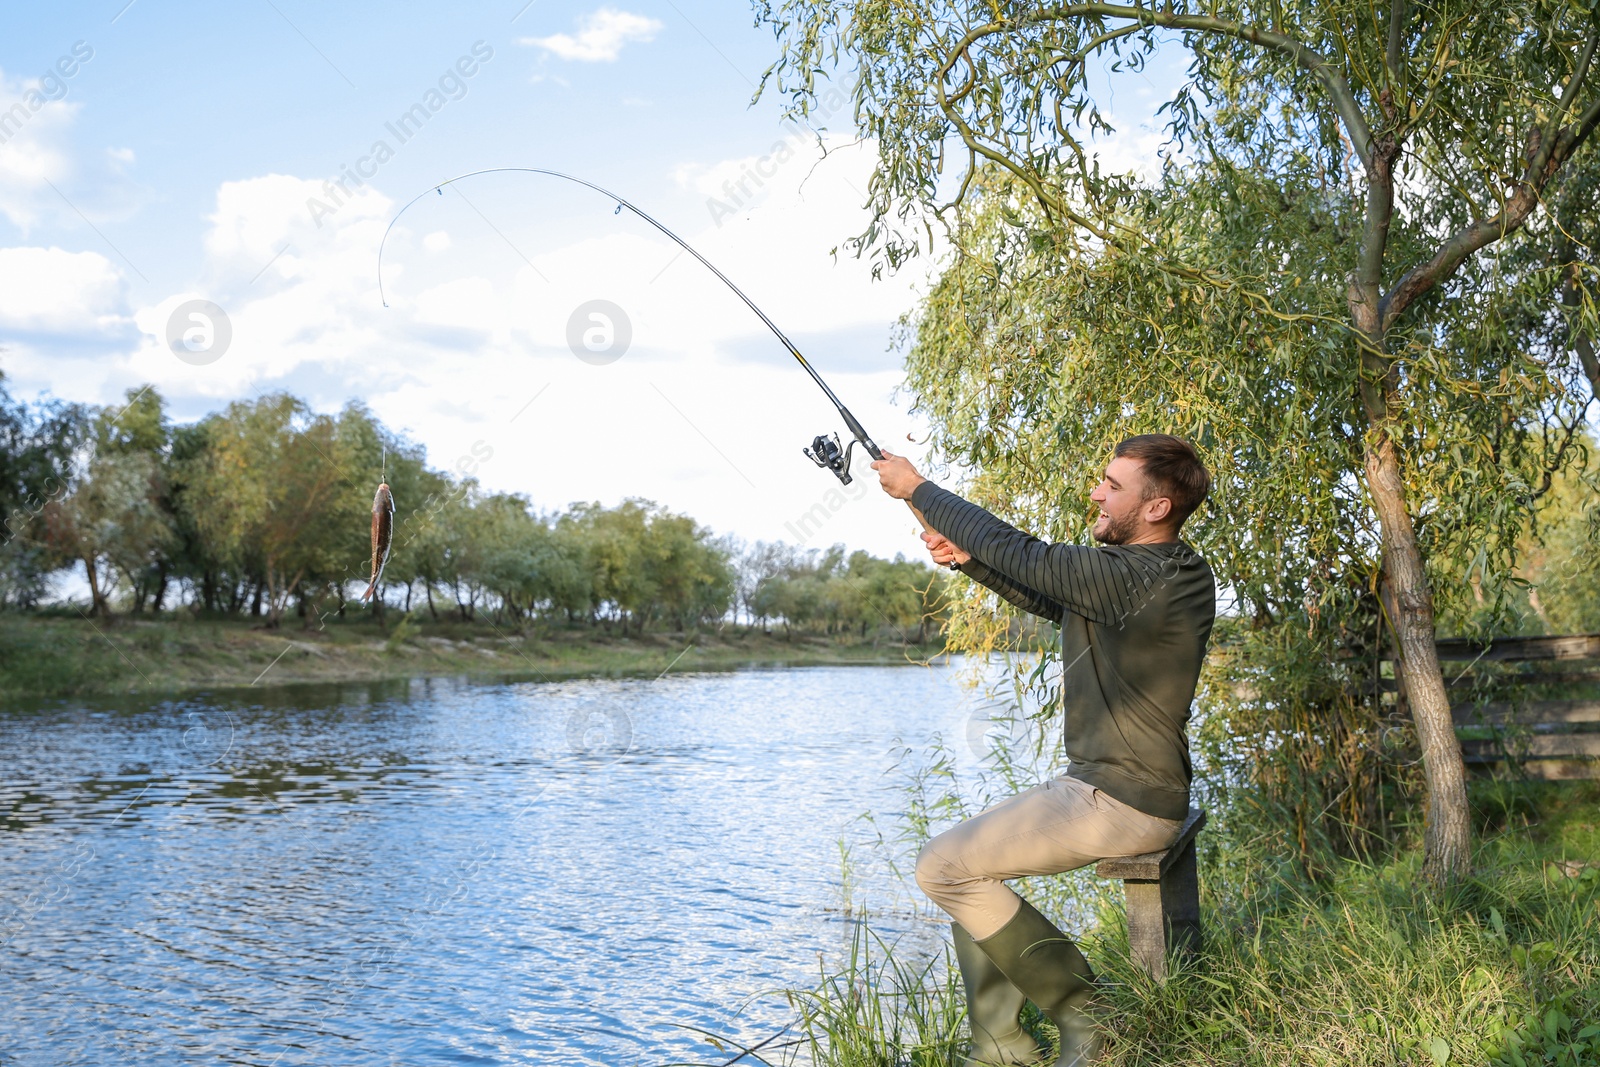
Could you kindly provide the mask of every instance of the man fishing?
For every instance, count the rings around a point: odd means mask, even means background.
[[[1167,434],[1144,434],[1121,441],[1090,498],[1099,508],[1093,547],[1045,543],[921,477],[907,459],[887,453],[872,464],[889,496],[909,501],[931,528],[922,535],[935,562],[956,567],[1009,602],[1060,626],[1066,772],[1010,798],[934,837],[919,854],[915,875],[921,889],[951,917],[953,942],[966,990],[972,1041],[968,1064],[1040,1064],[1047,1054],[1018,1022],[1025,998],[1034,1002],[1060,1029],[1059,1067],[1080,1067],[1096,1059],[1101,1041],[1089,1009],[1095,1004],[1094,972],[1070,938],[1004,883],[1013,878],[1067,872],[1104,858],[1161,850],[1175,839],[1188,812],[1191,771],[1185,728],[1214,617],[1216,584],[1208,564],[1180,538],[1181,526],[1209,492],[1210,475],[1188,442]]]
[[[1059,1025],[1060,1065],[1075,1067],[1093,1060],[1100,1042],[1089,1014],[1095,978],[1072,941],[1003,883],[1023,875],[1060,873],[1109,856],[1137,855],[1172,843],[1186,817],[1191,773],[1184,730],[1214,616],[1214,579],[1205,561],[1178,537],[1181,526],[1208,493],[1210,476],[1190,445],[1164,433],[1135,436],[1120,443],[1091,499],[1100,506],[1093,548],[1041,542],[922,478],[907,460],[883,451],[786,335],[743,291],[682,238],[628,200],[582,178],[542,168],[497,167],[449,178],[407,202],[380,240],[378,289],[384,303],[382,251],[401,215],[430,192],[484,173],[519,172],[573,182],[598,192],[661,232],[713,273],[761,319],[834,405],[854,440],[842,449],[836,435],[816,437],[805,455],[849,485],[851,448],[858,443],[873,459],[885,492],[912,505],[935,562],[957,567],[1010,602],[1061,626],[1067,774],[1010,798],[931,840],[917,861],[917,882],[953,919],[953,936],[967,992],[973,1041],[969,1064],[1038,1064],[1045,1052],[1018,1023],[1025,997]],[[379,500],[374,503],[374,588],[381,574]]]

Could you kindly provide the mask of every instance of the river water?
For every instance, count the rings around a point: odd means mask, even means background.
[[[913,947],[936,947],[946,929],[917,893],[860,850],[876,832],[857,817],[871,810],[891,824],[907,802],[897,743],[920,750],[937,734],[960,742],[983,715],[950,666],[792,669],[625,680],[490,684],[456,679],[233,692],[200,699],[55,703],[0,711],[0,1065],[27,1065],[638,1064],[727,1061],[690,1027],[754,1042],[779,1030],[792,1014],[765,990],[813,985],[821,958],[838,960],[853,932],[841,880],[840,840],[857,842],[850,903],[872,905],[874,925],[905,935]]]

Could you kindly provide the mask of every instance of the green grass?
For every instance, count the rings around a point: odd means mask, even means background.
[[[391,611],[387,629],[368,618],[333,621],[322,630],[303,630],[293,618],[274,631],[249,620],[197,620],[190,617],[87,619],[69,616],[0,614],[0,699],[152,693],[307,682],[356,681],[450,675],[511,680],[544,678],[654,676],[662,673],[759,667],[849,664],[902,664],[939,655],[942,645],[905,646],[892,634],[857,640],[796,634],[792,639],[742,628],[624,636],[589,627],[513,630],[488,622],[433,621],[424,613],[404,617]]]
[[[1170,1065],[1384,1065],[1426,1067],[1485,1063],[1501,1067],[1600,1065],[1600,783],[1507,784],[1482,782],[1473,785],[1482,836],[1473,877],[1440,896],[1422,887],[1419,857],[1409,848],[1384,863],[1338,862],[1330,879],[1314,885],[1298,879],[1272,857],[1248,855],[1249,845],[1222,832],[1211,834],[1202,868],[1206,948],[1200,960],[1157,985],[1129,962],[1120,894],[1113,884],[1069,877],[1060,881],[1084,891],[1098,923],[1083,945],[1109,988],[1107,1067]],[[949,959],[906,960],[862,928],[846,960],[810,989],[788,991],[799,1040],[819,1067],[954,1067],[962,1062],[961,995]],[[1035,1020],[1041,1036],[1050,1037],[1048,1023]]]
[[[39,625],[17,625],[11,619],[0,623],[0,696],[16,696],[78,691],[87,692],[116,685],[123,672],[95,645],[100,639],[87,625],[74,627],[53,621]]]
[[[854,922],[847,959],[838,970],[823,968],[815,988],[781,990],[796,1020],[778,1032],[744,1043],[693,1025],[680,1027],[698,1035],[717,1052],[716,1067],[737,1063],[789,1065],[798,1061],[817,1064],[888,1065],[912,1064],[923,1067],[961,1063],[956,1046],[962,1041],[958,1031],[966,1012],[960,985],[948,979],[949,960],[918,960],[900,956],[864,922]],[[660,1067],[714,1067],[710,1061],[677,1061]]]

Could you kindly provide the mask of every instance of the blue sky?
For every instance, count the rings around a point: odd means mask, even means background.
[[[763,326],[713,278],[638,220],[591,192],[529,175],[483,176],[422,200],[400,221],[384,255],[390,309],[377,300],[377,242],[399,206],[444,178],[486,166],[532,166],[568,171],[613,189],[673,227],[741,285],[797,342],[885,446],[920,429],[894,398],[900,358],[888,349],[892,322],[914,307],[928,264],[875,283],[864,265],[829,254],[860,227],[872,146],[852,147],[847,110],[824,122],[832,155],[780,123],[780,99],[749,100],[776,47],[743,4],[666,1],[315,5],[301,0],[249,0],[233,5],[118,0],[90,5],[40,5],[12,15],[0,49],[0,361],[13,394],[113,403],[127,388],[154,381],[181,421],[273,389],[289,389],[327,411],[355,398],[426,446],[435,466],[492,451],[477,473],[487,488],[523,492],[542,507],[643,495],[739,536],[917,552],[909,513],[880,494],[869,470],[844,494],[799,455],[800,446],[839,421]],[[1117,87],[1127,133],[1105,149],[1123,161],[1149,158],[1160,138],[1140,127],[1173,84],[1170,70]],[[567,340],[574,317],[596,299],[622,309],[632,336],[614,362],[577,359]],[[167,333],[197,299],[222,308],[232,339],[213,361],[178,358]]]

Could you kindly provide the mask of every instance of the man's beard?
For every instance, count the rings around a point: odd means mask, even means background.
[[[1120,521],[1107,516],[1104,529],[1093,533],[1094,539],[1104,544],[1113,545],[1125,544],[1134,534],[1136,525],[1134,516],[1130,514],[1123,517]]]

